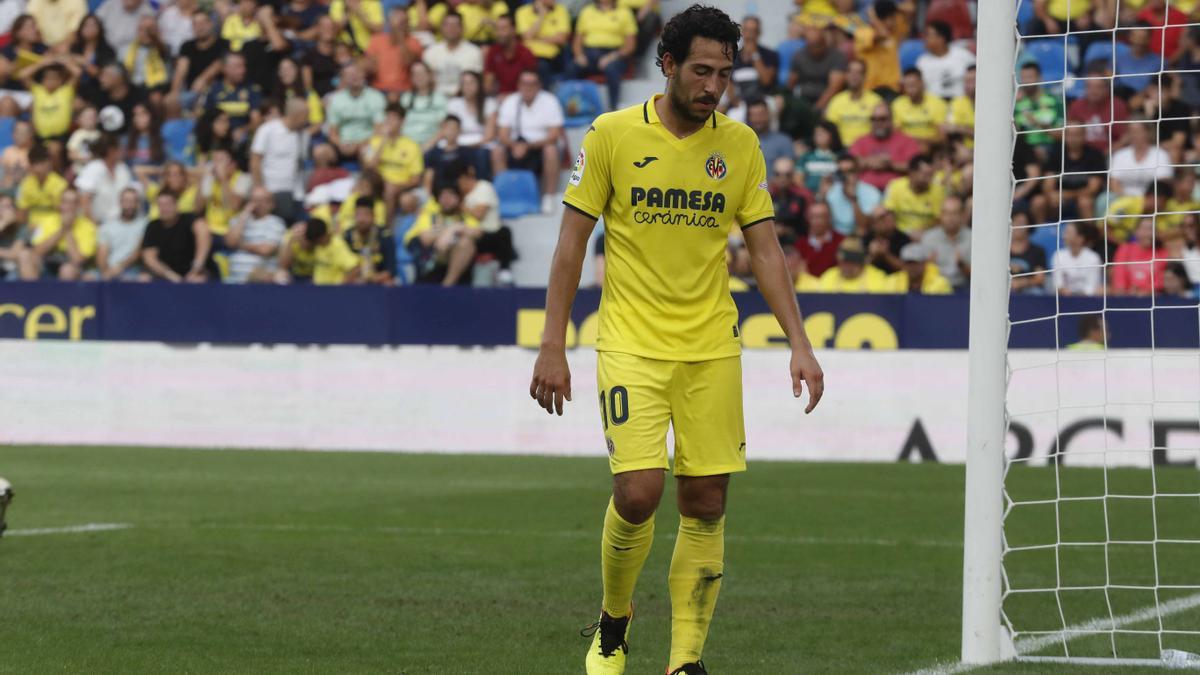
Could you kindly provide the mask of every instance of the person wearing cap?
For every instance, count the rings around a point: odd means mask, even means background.
[[[839,246],[837,252],[837,265],[820,275],[820,291],[838,293],[887,293],[892,291],[892,284],[884,273],[873,266],[866,265],[866,251],[860,238],[846,238]]]
[[[893,284],[893,291],[899,293],[911,293],[931,295],[951,294],[953,290],[950,284],[941,274],[936,264],[930,260],[931,254],[920,243],[912,242],[902,248],[899,256],[902,262],[902,269],[888,276]]]

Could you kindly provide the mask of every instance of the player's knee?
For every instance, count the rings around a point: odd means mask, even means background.
[[[715,521],[724,516],[728,481],[728,476],[714,476],[695,479],[685,479],[681,481],[678,492],[680,513],[688,517],[708,521]]]
[[[640,524],[650,519],[654,514],[658,505],[658,496],[645,492],[637,493],[614,494],[614,507],[623,520],[635,525]]]

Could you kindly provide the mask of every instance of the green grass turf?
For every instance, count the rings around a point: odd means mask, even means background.
[[[576,631],[594,619],[599,604],[598,535],[610,479],[603,459],[127,449],[0,447],[0,473],[13,482],[18,495],[8,518],[14,530],[98,523],[130,523],[131,529],[100,533],[5,537],[0,544],[0,672],[239,672],[580,673],[586,642]],[[850,465],[753,462],[749,473],[734,478],[730,494],[726,576],[705,658],[714,673],[898,672],[954,661],[959,649],[962,468],[931,465]],[[667,657],[669,610],[666,575],[676,521],[670,492],[658,517],[656,541],[638,590],[629,674],[661,673]],[[1012,484],[1035,491],[1054,487],[1053,469],[1021,471]],[[985,672],[1065,672],[1062,666],[1004,665]],[[1099,471],[1064,471],[1064,484],[1092,485]],[[1149,472],[1111,472],[1133,484]],[[1034,518],[1030,537],[1045,535],[1045,523]],[[1191,481],[1195,470],[1167,474]],[[1131,528],[1145,514],[1127,514]]]

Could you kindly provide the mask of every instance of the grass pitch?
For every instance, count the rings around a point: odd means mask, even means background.
[[[577,673],[587,644],[577,630],[594,619],[599,603],[599,529],[610,483],[604,460],[584,459],[86,448],[0,448],[0,473],[13,482],[17,496],[9,515],[11,534],[0,542],[0,672],[224,672]],[[726,576],[705,658],[714,674],[900,672],[954,661],[959,650],[962,467],[898,465],[830,465],[753,462],[749,473],[734,478],[729,499]],[[665,579],[677,521],[670,491],[658,516],[656,540],[638,589],[628,672],[663,673],[668,647],[669,601]],[[86,523],[128,524],[126,529],[81,533],[37,533]],[[1025,472],[1031,491],[1054,485],[1052,469]],[[986,672],[1064,672],[1061,666],[1009,665]],[[1100,473],[1078,469],[1064,473],[1066,483],[1086,485]],[[1175,615],[1174,621],[1200,626],[1194,611]],[[1179,481],[1192,480],[1195,470],[1176,470]]]

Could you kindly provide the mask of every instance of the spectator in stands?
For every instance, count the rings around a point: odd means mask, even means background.
[[[119,198],[120,192],[135,183],[130,169],[121,161],[121,149],[116,139],[110,136],[104,136],[94,144],[92,149],[94,157],[75,178],[75,186],[79,191],[82,213],[94,221],[103,222],[118,217],[120,213]]]
[[[747,102],[746,122],[755,132],[758,137],[766,165],[773,166],[776,159],[783,157],[795,160],[795,155],[791,138],[785,134],[771,130],[772,120],[770,110],[766,102],[762,98]]]
[[[1034,197],[1033,210],[1037,222],[1048,222],[1051,213],[1056,219],[1061,210],[1063,217],[1069,219],[1092,219],[1095,214],[1095,199],[1105,187],[1106,158],[1095,148],[1087,143],[1087,131],[1082,126],[1067,126],[1064,132],[1064,147],[1057,163],[1061,174],[1061,181],[1043,181],[1042,193]]]
[[[553,194],[557,192],[560,169],[560,149],[558,144],[562,135],[564,119],[561,105],[554,95],[543,90],[540,78],[536,72],[526,71],[520,77],[517,95],[508,97],[500,107],[498,117],[500,143],[493,148],[493,166],[496,174],[511,167],[531,170],[541,178],[543,214],[554,210]]]
[[[128,130],[129,124],[132,120],[133,106],[147,100],[144,91],[132,85],[123,66],[116,62],[107,64],[101,69],[99,78],[90,85],[82,88],[79,94],[86,101],[98,109],[100,125],[106,133],[121,134]]]
[[[1145,22],[1139,22],[1136,29],[1121,31],[1128,40],[1130,48],[1129,52],[1120,58],[1115,59],[1115,73],[1114,84],[1118,96],[1134,103],[1164,67],[1162,56],[1152,51],[1150,45],[1151,31]]]
[[[272,212],[276,208],[271,193],[267,187],[259,186],[252,190],[250,200],[238,216],[233,219],[224,238],[224,246],[230,250],[228,274],[224,280],[228,283],[263,283],[272,279],[276,268],[275,258],[287,228],[283,220]]]
[[[1160,294],[1165,297],[1181,299],[1194,299],[1196,295],[1193,289],[1193,284],[1184,265],[1178,262],[1170,262],[1165,268],[1163,275],[1163,285]]]
[[[70,135],[66,145],[66,149],[70,170],[77,174],[91,157],[91,144],[98,140],[100,136],[97,111],[94,106],[84,105],[75,116],[76,129]]]
[[[145,197],[150,203],[150,209],[146,219],[151,220],[159,217],[156,200],[157,195],[162,191],[170,192],[176,197],[177,209],[180,213],[189,214],[195,214],[200,205],[198,185],[193,184],[186,168],[179,162],[171,161],[162,166],[160,183],[149,183],[145,185]]]
[[[1111,272],[1111,289],[1114,294],[1146,296],[1162,289],[1164,271],[1167,263],[1165,253],[1156,244],[1153,218],[1146,217],[1139,222],[1133,238],[1119,246],[1110,264]]]
[[[947,118],[947,105],[944,100],[925,91],[925,86],[920,71],[915,68],[909,68],[904,73],[902,80],[903,95],[893,101],[891,108],[895,125],[906,135],[921,142],[927,150],[942,140],[942,126]]]
[[[1179,166],[1174,169],[1174,177],[1171,183],[1171,193],[1165,204],[1164,213],[1157,215],[1157,226],[1160,232],[1164,233],[1170,230],[1182,229],[1189,218],[1195,219],[1193,214],[1200,213],[1200,202],[1196,193],[1197,178],[1195,166]],[[1195,275],[1198,282],[1200,282],[1200,275]],[[1189,270],[1189,277],[1193,276]]]
[[[140,247],[148,220],[139,214],[141,196],[135,188],[127,188],[121,191],[119,199],[120,211],[118,217],[103,222],[99,228],[96,260],[101,281],[119,280],[149,280],[140,265]]]
[[[805,187],[803,176],[797,174],[794,160],[786,156],[777,158],[771,165],[771,177],[768,183],[768,187],[774,206],[777,230],[781,236],[786,233],[791,235],[793,240],[807,231],[806,215],[808,207],[813,202],[813,196]]]
[[[401,95],[400,102],[406,111],[404,135],[414,140],[427,150],[436,142],[435,136],[447,112],[448,100],[435,88],[432,72],[426,64],[420,62],[413,64],[411,69],[412,89]]]
[[[1172,61],[1177,57],[1185,27],[1189,22],[1189,17],[1180,7],[1186,4],[1191,11],[1195,12],[1195,4],[1174,0],[1169,3],[1165,0],[1145,0],[1145,4],[1136,15],[1136,20],[1154,28],[1150,33],[1149,45],[1154,52],[1164,56],[1167,61]]]
[[[836,126],[829,122],[822,119],[815,128],[812,137],[812,146],[798,161],[799,167],[804,174],[807,188],[811,191],[816,192],[820,189],[822,182],[831,177],[837,170],[837,160],[843,149]]]
[[[94,261],[97,239],[97,229],[95,223],[80,210],[79,196],[76,190],[68,188],[61,196],[58,212],[40,221],[31,234],[30,246],[25,248],[19,261],[21,278],[25,280],[38,280],[45,271],[61,280],[79,280]]]
[[[85,0],[28,0],[25,11],[36,20],[44,41],[48,47],[55,47],[69,39],[80,24],[84,16],[88,14],[88,7]]]
[[[197,10],[190,18],[193,37],[182,44],[175,64],[168,100],[176,103],[184,109],[191,110],[199,99],[204,96],[221,73],[221,57],[229,48],[228,42],[216,34],[210,13]]]
[[[144,0],[104,0],[94,12],[104,25],[106,39],[108,43],[118,55],[124,54],[129,46],[136,38],[139,23],[143,17],[155,18],[156,13],[153,7]]]
[[[506,14],[496,19],[496,41],[488,47],[485,57],[484,74],[485,91],[491,96],[498,96],[502,98],[516,91],[520,73],[525,70],[537,69],[538,61],[530,49],[521,42],[517,33],[513,17]]]
[[[870,220],[869,230],[864,238],[868,259],[872,265],[887,274],[894,274],[903,268],[900,255],[904,247],[912,243],[912,239],[897,228],[895,215],[884,209],[877,209]]]
[[[789,65],[788,86],[793,95],[810,103],[812,107],[819,110],[824,109],[832,97],[845,88],[846,55],[832,46],[829,36],[831,29],[824,24],[810,24],[805,27],[805,46],[794,54]]]
[[[309,138],[306,129],[309,113],[308,103],[298,98],[293,98],[284,103],[284,114],[262,124],[255,133],[250,150],[250,171],[255,187],[264,187],[271,195],[276,215],[289,222],[298,216],[298,201],[303,193],[303,167],[306,160]]]
[[[879,95],[865,87],[866,66],[862,60],[852,59],[846,64],[845,89],[832,97],[825,109],[824,117],[837,126],[840,138],[844,144],[851,145],[871,131],[870,119],[872,112],[883,102]]]
[[[36,22],[32,17],[22,14],[14,21],[9,43],[0,52],[0,117],[16,117],[20,111],[28,109],[32,102],[32,98],[21,77],[25,71],[35,66],[47,49],[41,38]]]
[[[496,135],[496,121],[498,106],[496,99],[486,94],[480,74],[474,71],[463,71],[461,78],[461,85],[455,96],[447,104],[447,113],[452,114],[459,118],[461,123],[461,135],[458,142],[465,146],[474,147],[490,145]]]
[[[808,234],[797,239],[795,246],[805,262],[807,272],[815,277],[819,277],[827,270],[833,267],[837,261],[837,250],[845,237],[833,230],[831,214],[828,205],[822,202],[814,201],[808,207],[807,218]]]
[[[326,133],[344,161],[354,161],[369,140],[376,125],[384,120],[387,103],[386,98],[381,92],[367,87],[362,71],[355,63],[342,69],[342,87],[329,98],[328,107]]]
[[[1030,27],[1030,33],[1037,35],[1053,35],[1093,30],[1110,24],[1115,17],[1110,14],[1111,9],[1106,7],[1112,3],[1105,0],[1034,0],[1033,7],[1035,18]],[[1107,21],[1103,20],[1098,24],[1092,10],[1104,8],[1101,18],[1107,17]]]
[[[427,194],[433,194],[435,184],[456,180],[453,168],[460,160],[477,166],[481,155],[472,148],[463,148],[459,143],[461,122],[456,115],[447,115],[440,128],[434,144],[424,155],[424,164],[425,168],[422,185]]]
[[[124,161],[133,169],[135,177],[139,182],[149,182],[157,177],[166,158],[163,148],[161,125],[151,106],[145,103],[139,103],[133,107],[132,122],[124,139],[123,152]]]
[[[280,7],[277,22],[278,27],[293,41],[306,42],[312,42],[317,38],[318,30],[317,25],[320,19],[328,15],[328,7],[323,3],[312,0],[291,0]]]
[[[761,20],[756,16],[746,16],[742,23],[742,44],[734,60],[731,81],[736,88],[741,99],[748,100],[767,97],[775,90],[780,63],[778,52],[760,44],[761,28]]]
[[[941,275],[936,264],[929,261],[930,255],[921,244],[914,242],[906,245],[900,250],[899,257],[902,263],[902,269],[890,275],[894,292],[930,295],[941,295],[953,293],[953,289],[947,280]]]
[[[1190,244],[1184,229],[1175,228],[1164,231],[1159,237],[1166,260],[1178,262],[1184,267],[1184,271],[1187,277],[1193,284],[1200,283],[1200,250]],[[1189,226],[1188,230],[1194,231],[1194,226]]]
[[[483,72],[483,54],[479,47],[463,39],[463,21],[458,12],[452,10],[447,12],[441,21],[441,40],[424,51],[423,59],[432,71],[437,91],[447,98],[456,95],[461,85],[461,75],[464,71]]]
[[[262,102],[262,94],[259,86],[246,80],[246,59],[242,54],[232,52],[225,55],[222,62],[222,79],[211,86],[205,98],[204,106],[206,110],[219,109],[227,114],[233,139],[240,144],[250,138],[261,122],[261,115],[259,108]]]
[[[211,256],[211,236],[204,219],[178,212],[176,198],[172,193],[164,191],[157,196],[156,201],[159,211],[159,218],[148,222],[142,242],[141,261],[146,271],[156,279],[174,282],[202,282],[217,279],[219,275]]]
[[[637,25],[637,34],[634,55],[639,56],[643,55],[649,46],[656,43],[658,35],[662,27],[661,6],[661,0],[618,0],[618,6],[633,11],[636,25]]]
[[[1010,289],[1012,293],[1031,294],[1041,294],[1045,292],[1046,272],[1048,267],[1046,253],[1044,249],[1030,241],[1030,228],[1018,226],[1014,218],[1014,226],[1011,231],[1010,248]],[[1022,225],[1028,225],[1026,220]]]
[[[0,168],[4,177],[0,183],[0,189],[7,191],[15,187],[24,177],[30,168],[29,154],[35,145],[34,135],[31,123],[19,119],[13,126],[13,143],[0,154]]]
[[[91,85],[99,76],[101,67],[116,60],[116,54],[108,43],[104,31],[104,26],[95,14],[88,14],[82,20],[74,34],[68,52],[70,57],[81,71],[81,85]]]
[[[1051,264],[1054,286],[1060,295],[1078,295],[1091,296],[1098,295],[1103,290],[1104,278],[1104,261],[1094,249],[1098,236],[1095,224],[1084,222],[1072,222],[1065,225],[1063,231],[1063,246],[1058,248],[1052,256]]]
[[[918,57],[916,65],[929,92],[944,99],[951,99],[964,94],[963,82],[967,69],[975,64],[975,56],[966,49],[952,42],[953,38],[952,29],[948,24],[938,21],[932,21],[927,24],[924,31],[925,53]]]
[[[1200,26],[1192,26],[1184,34],[1176,61],[1173,65],[1174,69],[1181,71],[1195,71],[1200,70]],[[1194,108],[1200,108],[1200,78],[1194,77],[1180,77],[1182,85],[1181,96],[1186,103]]]
[[[1041,87],[1042,71],[1036,62],[1029,62],[1022,65],[1020,71],[1020,79],[1015,106],[1015,121],[1018,132],[1033,132],[1022,135],[1024,139],[1036,153],[1039,159],[1044,162],[1048,160],[1052,145],[1058,145],[1064,118],[1064,111],[1061,98],[1046,91]]]
[[[481,233],[477,242],[477,250],[480,255],[489,255],[494,257],[499,267],[495,280],[498,286],[511,286],[513,282],[511,264],[518,257],[513,245],[511,229],[501,223],[499,212],[499,198],[494,187],[489,181],[477,177],[474,165],[460,161],[452,170],[456,173],[458,190],[463,196],[463,207],[466,214],[475,218],[479,223]]]
[[[438,186],[435,199],[426,204],[405,236],[404,243],[413,253],[417,261],[417,281],[421,283],[439,283],[443,286],[452,286],[471,282],[471,277],[469,273],[477,251],[477,242],[482,234],[478,221],[464,210],[461,194],[456,184],[449,183]]]
[[[973,148],[974,143],[976,81],[976,67],[972,65],[967,67],[963,77],[963,93],[953,98],[949,104],[946,123],[943,127],[943,134],[953,142],[961,137],[967,148]]]
[[[132,84],[145,92],[150,101],[157,107],[161,106],[163,98],[171,85],[170,64],[171,55],[169,49],[159,36],[157,22],[153,16],[146,16],[139,21],[135,39],[121,55],[121,61],[126,68]]]
[[[392,285],[394,281],[396,264],[394,239],[390,228],[376,226],[374,214],[374,200],[369,197],[361,197],[355,200],[353,207],[353,224],[343,235],[348,247],[357,254],[360,271],[359,279],[362,283],[381,285]]]
[[[516,29],[526,45],[538,60],[538,73],[543,83],[553,83],[564,68],[563,60],[564,50],[571,36],[571,19],[566,8],[554,0],[531,0],[533,1],[518,8],[516,12]]]
[[[424,51],[419,41],[409,33],[408,19],[405,9],[397,6],[390,9],[388,15],[389,32],[372,35],[363,59],[363,68],[371,76],[371,87],[393,97],[411,89],[410,69],[412,65],[422,59]]]
[[[895,218],[899,230],[915,238],[920,238],[922,233],[935,224],[938,220],[945,196],[945,190],[942,182],[934,180],[935,174],[931,157],[927,155],[919,155],[909,162],[908,175],[894,180],[888,185],[883,198],[883,208],[892,213]]]
[[[1172,161],[1169,154],[1154,143],[1154,135],[1157,130],[1151,128],[1148,122],[1139,120],[1127,125],[1128,145],[1113,153],[1109,169],[1110,173],[1109,189],[1112,193],[1130,196],[1144,195],[1155,180],[1170,180],[1173,174]]]
[[[866,264],[866,254],[861,240],[854,238],[847,238],[839,244],[837,251],[837,264],[820,275],[818,291],[837,293],[886,293],[891,291],[893,285],[884,273],[875,267]]]
[[[279,60],[276,79],[273,83],[270,100],[276,105],[281,105],[284,109],[291,100],[296,100],[305,104],[307,110],[306,117],[306,127],[311,136],[321,133],[321,125],[324,121],[324,103],[314,90],[306,88],[302,79],[299,66],[291,57],[284,57]],[[281,108],[280,113],[285,112]]]
[[[171,57],[177,57],[184,43],[194,38],[193,23],[193,17],[198,7],[197,0],[176,0],[162,9],[158,16],[158,28],[159,34],[168,47]]]
[[[1084,95],[1073,102],[1068,109],[1068,120],[1074,124],[1086,125],[1085,129],[1088,143],[1107,158],[1110,138],[1119,145],[1126,131],[1126,125],[1120,123],[1129,119],[1130,115],[1128,105],[1122,99],[1111,97],[1111,71],[1104,61],[1089,64],[1084,85]]]
[[[602,74],[606,80],[609,110],[616,109],[620,103],[620,87],[630,58],[636,47],[637,26],[629,9],[617,6],[617,0],[595,0],[584,7],[577,19],[572,46],[572,61],[568,65],[567,74],[570,79],[581,79],[589,75]]]
[[[34,146],[29,153],[29,172],[18,184],[15,203],[20,222],[27,223],[36,229],[44,219],[55,217],[58,212],[62,195],[69,187],[67,181],[60,175],[54,171],[50,155],[44,146]]]
[[[302,74],[306,87],[315,90],[320,96],[324,97],[334,90],[334,83],[338,76],[339,68],[337,60],[337,39],[338,29],[336,24],[327,14],[316,20],[316,38],[305,50],[301,58]]]
[[[843,153],[837,160],[837,173],[830,177],[819,193],[830,207],[833,220],[834,229],[847,236],[866,231],[870,222],[870,214],[874,213],[882,200],[882,192],[874,186],[861,180],[858,161],[853,155]]]
[[[71,60],[64,56],[45,57],[36,65],[23,71],[22,78],[32,96],[31,114],[36,136],[42,143],[47,145],[57,166],[65,166],[64,145],[71,128],[72,115],[79,70]]]
[[[921,237],[922,245],[932,253],[939,270],[957,291],[966,288],[970,275],[971,231],[966,225],[967,217],[962,199],[956,195],[946,196],[941,207],[939,226],[926,231]]]
[[[889,182],[899,177],[907,170],[912,159],[921,153],[921,148],[915,140],[903,133],[894,129],[891,108],[885,103],[881,103],[870,113],[871,133],[861,137],[851,146],[849,152],[858,159],[864,181],[883,191]]]
[[[857,55],[867,66],[866,87],[890,99],[899,91],[900,77],[899,45],[909,33],[910,18],[915,9],[913,1],[878,0],[868,8],[868,24],[857,28],[854,32],[854,44]]]
[[[363,152],[363,165],[380,173],[384,182],[384,198],[388,215],[387,223],[391,221],[397,209],[405,213],[412,213],[417,209],[419,202],[417,192],[425,169],[421,147],[413,140],[403,135],[405,111],[399,104],[388,104],[385,119],[378,132],[368,141]]]
[[[250,175],[239,170],[228,147],[219,146],[212,151],[210,160],[204,168],[204,172],[200,182],[199,192],[205,206],[204,216],[214,239],[214,249],[224,248],[223,238],[233,217],[240,211],[252,188],[253,181]]]
[[[1181,100],[1181,80],[1166,71],[1159,75],[1159,82],[1152,81],[1141,98],[1140,116],[1147,120],[1159,120],[1157,124],[1159,146],[1172,157],[1172,164],[1187,164],[1186,153],[1194,147],[1191,128],[1192,119],[1196,113],[1191,106]],[[1186,74],[1185,77],[1195,77],[1195,74]]]
[[[0,193],[0,280],[11,278],[18,273],[18,263],[24,252],[28,235],[28,228],[24,225],[25,221],[19,217],[11,195]]]
[[[360,261],[341,236],[337,236],[326,222],[318,218],[311,218],[293,227],[285,239],[280,255],[275,279],[277,283],[311,283],[317,285],[340,285],[354,283],[358,280],[361,270]]]
[[[330,3],[328,15],[337,26],[342,43],[352,46],[355,52],[360,52],[368,46],[372,35],[383,31],[383,7],[380,0],[334,0]]]

